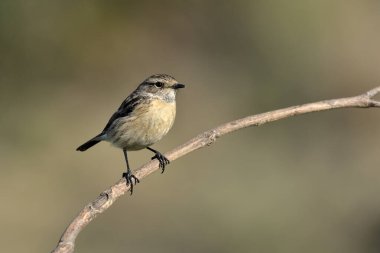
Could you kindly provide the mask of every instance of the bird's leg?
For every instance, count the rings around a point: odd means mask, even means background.
[[[155,153],[155,156],[154,156],[150,159],[154,160],[152,159],[157,159],[159,162],[159,166],[162,170],[161,174],[162,173],[165,171],[165,166],[169,164],[170,162],[166,157],[156,150],[153,149],[149,147],[147,147],[147,149]]]
[[[127,171],[122,174],[122,177],[126,178],[126,182],[127,186],[130,185],[130,193],[132,196],[133,190],[133,185],[139,183],[139,179],[135,176],[132,173],[129,164],[127,154],[127,150],[125,149],[123,149],[123,151],[125,158],[127,167]],[[134,183],[133,181],[134,179]]]

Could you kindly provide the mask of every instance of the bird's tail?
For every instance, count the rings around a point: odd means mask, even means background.
[[[102,137],[103,134],[101,133],[83,144],[76,149],[78,151],[83,151],[81,152],[85,151],[91,147],[95,145],[104,139]]]

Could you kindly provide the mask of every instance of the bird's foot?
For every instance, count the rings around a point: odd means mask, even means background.
[[[155,154],[156,155],[151,158],[153,161],[153,159],[157,159],[159,162],[159,168],[161,168],[162,172],[161,172],[162,174],[165,170],[165,166],[169,164],[170,163],[169,159],[168,159],[163,155],[159,152],[157,151],[156,150]]]
[[[129,171],[123,173],[122,176],[122,177],[126,179],[126,185],[129,186],[130,184],[130,191],[129,189],[131,196],[133,192],[133,189],[134,185],[135,185],[140,182],[138,178],[134,175],[132,174],[130,170],[127,170]]]

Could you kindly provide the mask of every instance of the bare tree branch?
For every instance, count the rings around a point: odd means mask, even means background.
[[[215,128],[202,133],[180,146],[165,154],[165,155],[171,162],[191,152],[211,144],[218,138],[234,131],[251,126],[259,126],[264,124],[270,122],[297,115],[313,112],[342,108],[361,108],[380,107],[380,101],[374,100],[373,97],[380,92],[380,86],[363,94],[352,97],[328,100],[285,108],[264,113],[250,116],[223,124]],[[130,187],[126,185],[125,178],[121,179],[112,186],[104,191],[93,201],[85,206],[69,225],[63,233],[57,246],[52,252],[55,253],[70,253],[74,252],[75,240],[80,232],[94,219],[100,214],[109,208],[117,199],[128,191]],[[158,161],[152,160],[138,169],[135,174],[139,179],[141,179],[156,171],[159,167]]]

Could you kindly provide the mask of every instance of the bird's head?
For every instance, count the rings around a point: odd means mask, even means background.
[[[179,83],[176,79],[169,75],[165,74],[156,74],[149,77],[141,83],[137,89],[139,92],[143,92],[152,95],[156,97],[159,97],[169,102],[171,102],[175,100],[175,96],[178,89],[183,88],[186,86],[184,85]]]

